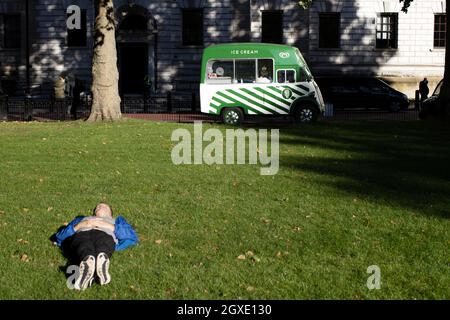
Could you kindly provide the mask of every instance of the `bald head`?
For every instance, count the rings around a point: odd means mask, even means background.
[[[101,203],[97,205],[94,210],[94,215],[98,217],[112,217],[112,211],[109,205],[104,203]]]

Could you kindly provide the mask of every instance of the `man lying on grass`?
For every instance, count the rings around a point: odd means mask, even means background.
[[[62,248],[64,254],[71,260],[79,266],[79,271],[78,276],[75,281],[74,288],[78,290],[84,290],[92,285],[95,279],[102,285],[108,284],[111,280],[109,270],[110,258],[115,250],[123,250],[137,243],[138,237],[130,224],[123,217],[119,216],[114,220],[110,206],[101,202],[95,207],[93,216],[84,217],[80,216],[71,221],[67,226],[56,233],[56,242],[58,246]]]

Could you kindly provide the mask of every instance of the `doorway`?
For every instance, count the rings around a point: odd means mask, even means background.
[[[121,43],[119,46],[119,70],[120,74],[119,79],[119,88],[121,96],[125,95],[136,94],[143,95],[149,87],[146,85],[148,82],[149,72],[148,68],[149,64],[148,43]]]

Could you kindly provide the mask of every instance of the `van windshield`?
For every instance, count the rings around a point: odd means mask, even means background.
[[[306,62],[303,57],[300,53],[301,52],[297,52],[297,55],[301,62],[303,66],[303,70],[306,75],[307,79],[313,79],[312,73],[311,72]]]

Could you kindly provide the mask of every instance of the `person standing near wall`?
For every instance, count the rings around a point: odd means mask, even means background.
[[[428,98],[429,90],[428,86],[428,82],[427,78],[423,78],[425,79],[421,81],[419,85],[420,99],[421,104],[424,100]]]

